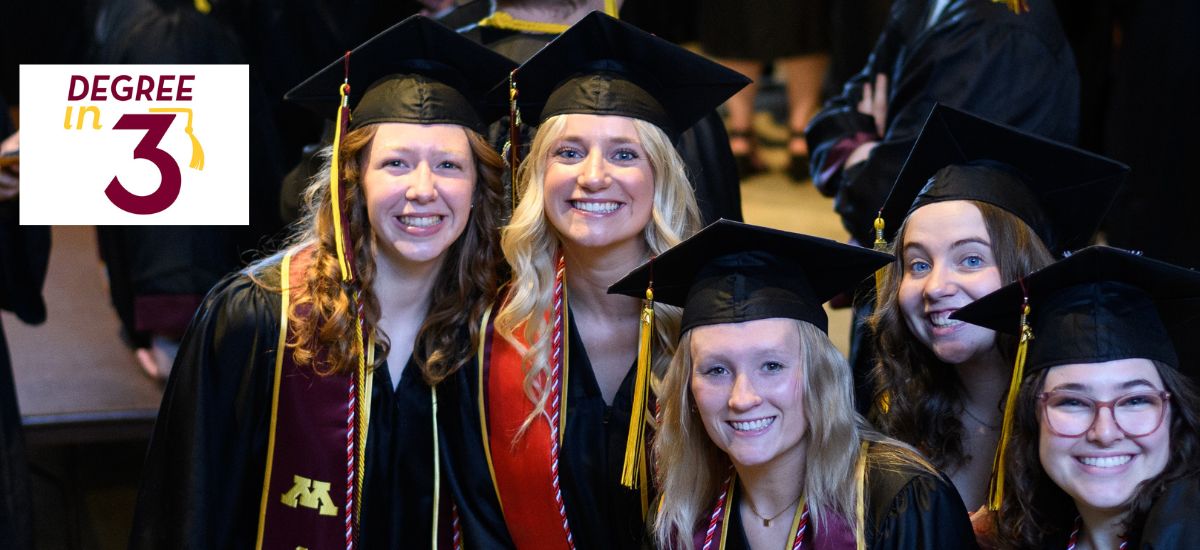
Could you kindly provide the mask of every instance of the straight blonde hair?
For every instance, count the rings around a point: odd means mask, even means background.
[[[806,449],[806,466],[796,481],[802,483],[813,524],[819,529],[828,514],[835,514],[853,526],[856,521],[857,486],[854,473],[863,441],[883,444],[871,446],[868,456],[876,465],[891,469],[910,467],[932,472],[933,468],[909,446],[881,435],[872,429],[854,409],[851,373],[848,363],[823,331],[808,322],[793,320],[800,339],[800,361],[802,368],[803,409],[808,423],[803,439]],[[662,499],[651,529],[660,547],[693,549],[692,533],[707,519],[731,465],[730,459],[709,437],[691,395],[692,359],[691,331],[682,336],[660,387],[661,424],[654,440],[655,472]]]

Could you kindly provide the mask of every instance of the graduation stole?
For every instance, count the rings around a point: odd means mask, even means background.
[[[546,320],[552,324],[549,374],[537,381],[550,392],[541,419],[532,422],[519,439],[515,436],[534,409],[524,390],[525,369],[521,351],[495,331],[491,308],[483,316],[481,331],[483,338],[479,351],[478,390],[480,424],[484,447],[493,483],[509,533],[517,548],[574,549],[574,544],[559,483],[559,454],[562,434],[566,426],[567,397],[566,392],[569,335],[566,317],[565,263],[561,255],[557,262],[552,304],[546,313]],[[525,346],[522,336],[525,326],[521,325],[514,330],[514,335]]]
[[[709,519],[707,527],[703,534],[702,550],[712,550],[715,542],[718,550],[725,550],[729,525],[728,519],[728,508],[732,505],[736,483],[736,473],[732,471],[723,484]],[[860,446],[860,451],[855,470],[857,495],[856,500],[856,519],[854,529],[854,536],[858,550],[866,550],[865,533],[865,476],[868,442],[863,442]],[[793,518],[790,532],[795,533],[790,545],[786,547],[792,550],[799,550],[803,548],[806,537],[811,540],[807,528],[809,511],[806,499],[802,496]]]
[[[256,547],[279,550],[353,548],[357,535],[372,381],[364,367],[374,360],[373,339],[355,373],[321,375],[326,359],[323,353],[314,358],[312,364],[298,365],[287,346],[288,336],[293,335],[288,323],[288,310],[295,293],[300,291],[311,256],[311,249],[305,249],[292,261],[293,251],[285,254],[281,267],[281,306],[280,331],[276,355],[269,437]],[[357,320],[359,349],[363,349],[361,317]]]

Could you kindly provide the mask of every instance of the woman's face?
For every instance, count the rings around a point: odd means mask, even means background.
[[[898,301],[905,322],[914,337],[933,352],[942,361],[955,365],[977,359],[995,350],[995,331],[949,318],[953,312],[1001,287],[1001,279],[990,237],[979,209],[967,201],[944,201],[923,206],[908,216],[900,255],[902,271]]]
[[[804,368],[801,362],[800,336],[794,321],[789,319],[767,319],[737,323],[701,326],[691,330],[692,373],[691,378],[692,395],[706,431],[717,447],[726,452],[736,466],[757,466],[790,459],[802,461],[804,456],[803,438],[807,429],[803,389]]]
[[[652,167],[631,118],[621,116],[604,116],[585,114],[567,114],[561,136],[551,145],[545,173],[544,208],[548,219],[569,246],[599,249],[626,246],[645,246],[642,232],[651,219],[654,192]]]
[[[1130,437],[1115,424],[1113,410],[1106,407],[1097,410],[1094,422],[1086,432],[1076,437],[1057,436],[1047,425],[1046,414],[1055,414],[1039,407],[1039,459],[1047,475],[1076,502],[1077,508],[1104,511],[1119,510],[1126,506],[1140,483],[1161,473],[1169,459],[1171,408],[1169,400],[1163,404],[1163,420],[1154,431],[1140,437]],[[1145,359],[1124,359],[1105,363],[1064,365],[1052,368],[1048,371],[1042,392],[1068,391],[1077,393],[1097,401],[1109,401],[1133,392],[1156,392],[1165,389],[1154,363]],[[1062,401],[1060,406],[1065,408],[1078,406],[1071,401]],[[1140,406],[1135,401],[1126,406]]]
[[[462,233],[469,220],[476,177],[475,162],[466,132],[461,126],[448,124],[425,125],[402,123],[381,123],[371,143],[363,166],[362,181],[370,224],[374,232],[379,253],[401,264],[420,264],[440,259],[444,253]]]

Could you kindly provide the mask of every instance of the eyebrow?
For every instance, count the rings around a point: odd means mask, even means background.
[[[1147,379],[1140,379],[1131,380],[1122,384],[1117,388],[1124,390],[1142,387],[1148,387],[1154,389],[1159,389]],[[1062,390],[1071,391],[1086,391],[1091,389],[1091,386],[1079,383],[1069,383],[1065,384],[1061,384],[1052,388],[1052,391]]]
[[[600,141],[607,144],[628,144],[641,145],[640,141],[634,138],[622,136],[617,136],[613,137],[604,137],[599,140]],[[582,143],[588,141],[581,136],[569,135],[565,135],[559,138],[559,142],[565,142]]]

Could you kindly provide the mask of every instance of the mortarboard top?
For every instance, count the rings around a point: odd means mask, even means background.
[[[891,255],[822,238],[721,219],[634,270],[609,288],[608,292],[641,298],[652,283],[654,300],[684,308],[682,330],[710,324],[736,323],[767,318],[788,318],[808,321],[826,332],[828,323],[822,304],[837,294],[855,286],[875,271],[893,260]]]
[[[914,210],[927,204],[952,200],[975,200],[995,205],[1023,219],[1054,254],[1087,246],[1128,173],[1128,167],[1112,160],[938,104],[932,110],[895,182],[882,210],[886,240],[890,242],[904,219]]]
[[[750,82],[746,77],[719,64],[598,11],[586,16],[531,57],[516,71],[517,102],[523,118],[533,124],[538,124],[555,115],[573,113],[628,116],[653,123],[674,139]]]
[[[1057,365],[1097,363],[1130,358],[1142,358],[1160,361],[1185,371],[1196,363],[1196,335],[1200,333],[1200,273],[1115,248],[1093,245],[1032,274],[1020,282],[1008,285],[957,311],[953,318],[1007,333],[1020,332],[1024,297],[1028,296],[1029,309],[1028,322],[1034,338],[1028,345],[1024,375]]]
[[[423,124],[458,124],[483,133],[487,125],[507,112],[507,93],[496,87],[517,66],[514,62],[423,16],[412,16],[373,37],[348,53],[351,112],[350,129],[381,122],[399,122]],[[341,102],[339,90],[347,74],[346,58],[339,58],[288,92],[284,99],[304,106],[323,116],[332,118]]]

